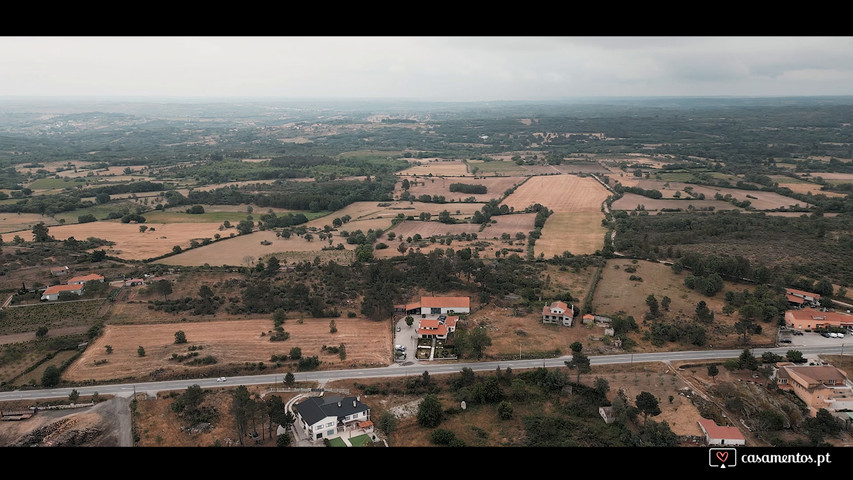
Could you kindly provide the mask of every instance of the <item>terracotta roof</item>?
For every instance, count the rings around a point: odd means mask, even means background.
[[[800,296],[807,296],[812,297],[818,300],[821,296],[818,294],[801,290],[793,289],[789,288],[787,289],[786,290],[786,294],[792,294]]]
[[[806,301],[802,298],[791,294],[787,294],[786,297],[789,302],[794,303],[802,304]]]
[[[470,299],[467,297],[422,297],[420,304],[423,307],[433,307],[456,308],[470,308]]]
[[[419,323],[419,328],[425,328],[432,329],[437,328],[440,324],[440,322],[436,319],[422,319]]]
[[[797,321],[801,322],[806,321],[822,321],[830,323],[836,323],[840,325],[853,325],[853,315],[844,314],[836,312],[828,311],[825,312],[811,308],[805,308],[797,310],[786,310],[786,319],[790,321]]]
[[[43,293],[43,295],[55,294],[66,291],[76,291],[81,290],[82,286],[80,285],[55,285],[47,288]]]
[[[103,276],[96,274],[91,274],[87,275],[74,277],[70,278],[67,283],[83,282],[97,280],[103,280],[104,278]]]
[[[551,303],[551,308],[557,308],[565,310],[568,310],[568,305],[564,302],[560,301],[556,301]]]
[[[457,322],[459,318],[458,316],[450,316],[446,318],[445,323],[448,327],[455,327]]]
[[[796,378],[801,385],[806,385],[813,387],[826,383],[827,380],[834,380],[835,384],[843,384],[845,380],[843,373],[833,366],[808,366],[780,365],[777,375],[782,378]]]
[[[585,314],[583,317],[583,319],[593,319],[595,318],[594,315],[590,314]]]
[[[745,440],[737,427],[731,427],[719,426],[712,420],[704,418],[698,421],[709,437],[713,438],[741,440]]]
[[[436,329],[420,328],[418,330],[418,335],[436,335],[443,336],[447,334],[447,327],[443,324],[439,324]]]

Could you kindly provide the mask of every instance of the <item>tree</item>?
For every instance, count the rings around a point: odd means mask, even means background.
[[[580,384],[580,378],[581,374],[589,373],[591,370],[589,357],[582,352],[582,344],[579,342],[575,342],[570,345],[572,352],[572,359],[569,361],[565,361],[564,364],[571,370],[577,370],[577,378],[576,382]]]
[[[78,401],[80,396],[79,392],[75,389],[72,389],[72,390],[69,395],[69,400],[72,404],[77,402]]]
[[[499,403],[497,408],[497,412],[500,419],[505,420],[510,420],[513,416],[513,407],[511,402],[504,400]]]
[[[786,359],[791,362],[796,363],[805,363],[806,359],[803,356],[802,352],[795,350],[789,350],[786,354]]]
[[[165,279],[161,279],[154,284],[156,292],[164,296],[164,300],[166,300],[168,296],[173,292],[172,285],[170,281]]]
[[[137,352],[139,357],[144,357],[145,355],[145,351],[143,347],[141,346],[139,346]]]
[[[697,318],[700,322],[707,323],[711,323],[714,318],[714,313],[709,308],[704,300],[698,302],[695,312]]]
[[[95,196],[96,203],[100,204],[104,204],[109,202],[111,198],[109,194],[105,193],[100,193]]]
[[[276,446],[279,447],[287,447],[291,445],[292,441],[292,440],[291,436],[287,433],[283,433],[283,434],[278,435],[276,439]]]
[[[37,329],[36,334],[36,336],[40,338],[44,337],[47,335],[48,331],[48,327],[46,326],[41,326]]]
[[[277,257],[273,256],[267,261],[266,270],[266,275],[273,275],[277,274],[280,268],[280,262]]]
[[[426,394],[419,405],[417,415],[417,421],[420,426],[427,428],[436,428],[441,422],[443,413],[440,401],[436,395],[432,394]]]
[[[456,347],[466,358],[473,358],[478,360],[482,358],[485,348],[493,343],[485,328],[475,327],[469,330],[465,330],[457,329],[455,340]]]
[[[41,383],[42,387],[52,387],[57,385],[60,380],[61,372],[57,366],[53,365],[49,365],[43,373]]]
[[[661,307],[665,311],[669,311],[669,306],[670,308],[671,301],[670,297],[664,295],[660,303]]]
[[[644,425],[649,415],[650,416],[658,416],[661,412],[658,400],[654,395],[649,392],[644,391],[636,396],[636,406],[643,415],[644,417]]]
[[[406,316],[405,319],[406,324],[410,327],[413,325],[414,319],[412,316]]]
[[[180,344],[187,343],[187,339],[184,331],[180,330],[176,332],[175,331],[174,337],[175,335],[175,339],[174,343],[176,344]]]
[[[603,397],[609,392],[610,388],[609,382],[604,378],[596,377],[594,383],[594,388],[597,393]]]
[[[106,345],[105,348],[107,354],[111,354],[113,351],[113,347],[110,345]]]
[[[148,226],[144,225],[140,225],[139,227],[139,231],[140,233],[144,233],[148,228]]]
[[[653,317],[659,316],[659,305],[657,299],[653,295],[649,294],[646,299],[646,303],[649,308],[649,314]]]
[[[707,372],[709,376],[713,378],[715,383],[715,377],[719,374],[719,370],[717,366],[714,364],[712,364],[707,367]]]
[[[385,410],[378,420],[377,427],[387,436],[396,428],[399,422],[396,416],[389,411]]]
[[[284,383],[290,387],[291,386],[295,383],[295,377],[293,373],[288,371],[284,378]]]
[[[742,353],[740,354],[738,362],[741,369],[755,370],[759,367],[758,361],[755,356],[751,353],[749,349],[744,349]]]
[[[53,238],[49,234],[49,227],[45,226],[44,222],[40,222],[32,227],[33,239],[36,242],[44,242],[53,241]]]
[[[289,353],[289,357],[294,360],[299,360],[302,356],[302,352],[300,347],[292,347]]]
[[[331,319],[329,325],[329,329],[330,333],[336,333],[337,331],[337,329],[336,324],[334,319]]]

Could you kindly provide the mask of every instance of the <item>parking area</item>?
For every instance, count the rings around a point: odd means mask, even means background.
[[[844,338],[828,338],[819,333],[813,332],[797,332],[797,335],[789,331],[780,334],[779,341],[779,346],[829,346],[840,345],[846,343],[853,343],[853,336],[845,333]]]
[[[396,321],[394,336],[394,340],[395,358],[398,362],[402,361],[409,362],[417,362],[417,358],[415,358],[415,352],[417,344],[417,320],[415,320],[411,326],[407,325],[404,316]],[[403,346],[403,351],[399,350],[397,346]],[[397,355],[398,350],[402,355]]]

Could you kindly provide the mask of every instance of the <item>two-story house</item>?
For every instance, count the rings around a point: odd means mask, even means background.
[[[458,316],[448,316],[442,315],[435,319],[420,319],[417,331],[418,338],[426,338],[447,339],[448,334],[452,333],[455,331],[458,319]]]
[[[323,396],[311,397],[293,407],[297,418],[293,428],[301,428],[306,437],[313,441],[320,439],[337,437],[349,430],[363,428],[370,423],[370,410],[368,406],[361,402],[359,397]]]
[[[543,323],[559,324],[565,326],[571,326],[573,321],[574,313],[573,305],[569,305],[561,301],[555,301],[549,306],[543,306],[542,319]]]

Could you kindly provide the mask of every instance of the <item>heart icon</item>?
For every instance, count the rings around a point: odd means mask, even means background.
[[[722,462],[724,462],[727,460],[728,456],[728,452],[726,451],[720,451],[716,452],[716,454],[717,458]]]

